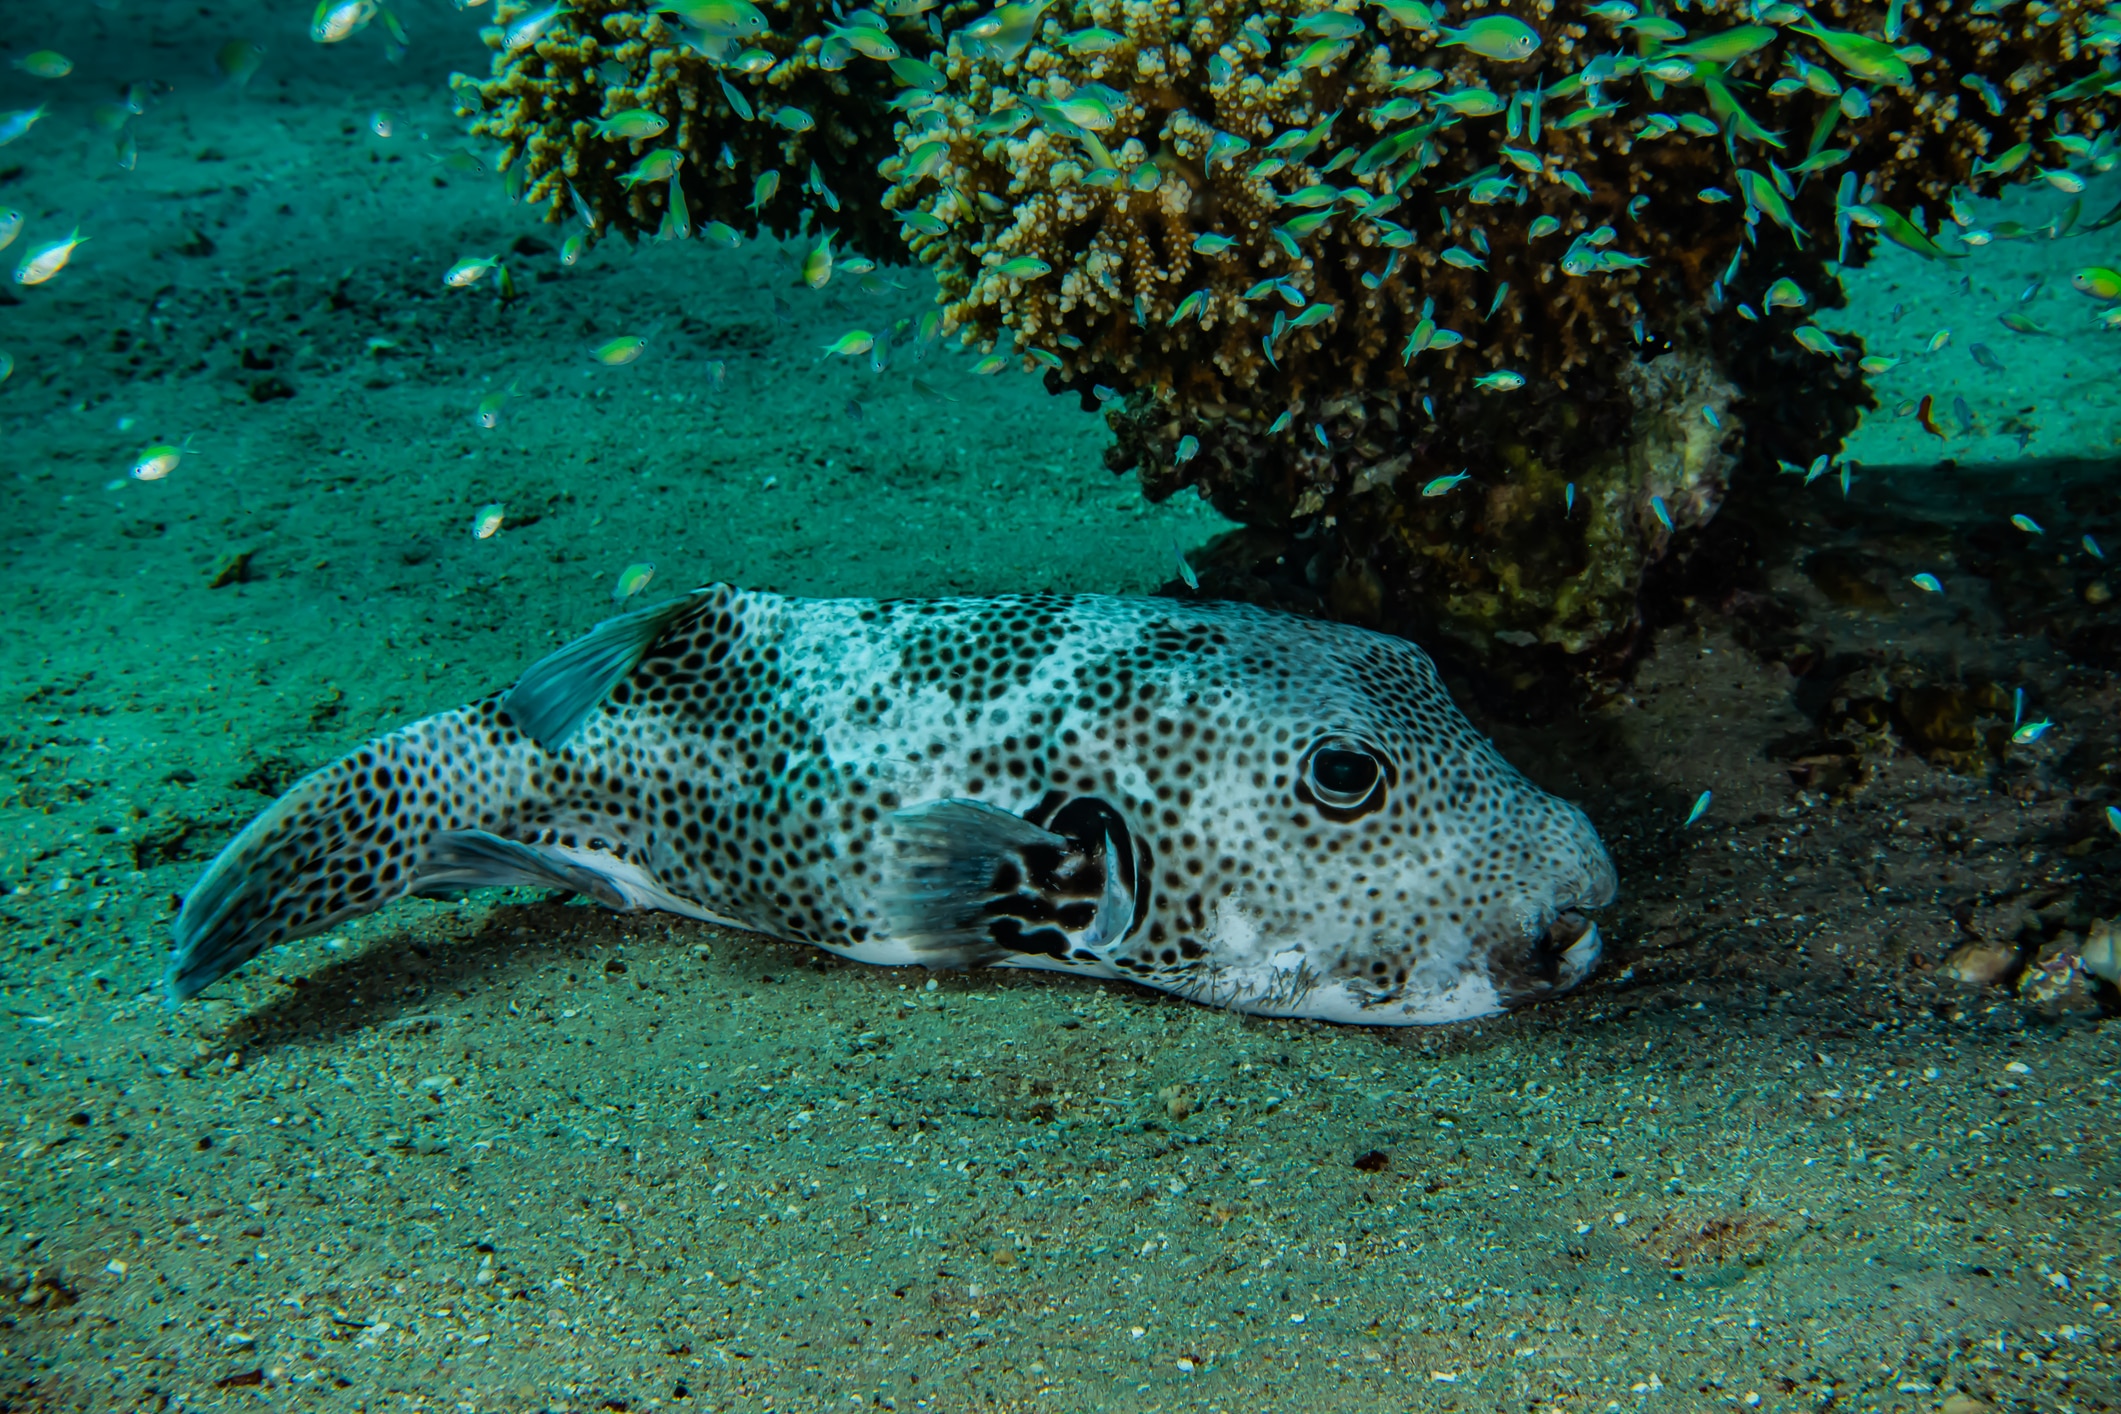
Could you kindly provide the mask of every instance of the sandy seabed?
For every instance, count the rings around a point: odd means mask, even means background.
[[[607,247],[563,270],[555,231],[454,165],[446,74],[483,65],[473,17],[412,5],[413,55],[389,67],[374,34],[321,51],[300,7],[15,4],[8,38],[77,58],[59,84],[10,74],[0,109],[50,100],[50,116],[0,155],[0,203],[26,211],[29,243],[84,229],[74,267],[2,308],[0,515],[0,1081],[0,1409],[495,1410],[2101,1410],[2118,1406],[2115,996],[2082,982],[2046,1003],[1948,980],[1938,965],[1971,938],[2038,943],[2115,912],[2117,849],[2080,824],[2116,787],[2113,649],[2028,631],[2021,581],[2039,571],[2081,597],[2103,572],[1936,523],[1886,523],[1903,502],[1972,506],[1898,404],[1933,388],[1980,419],[1946,451],[2006,479],[2063,539],[2111,523],[2116,336],[2085,335],[2066,271],[2100,252],[2012,244],[1968,277],[1881,259],[1840,315],[1913,346],[1956,319],[1959,343],[1887,376],[1850,500],[1824,481],[1796,529],[1846,541],[1841,560],[1764,559],[1756,589],[1663,627],[1626,694],[1531,721],[1467,704],[1530,775],[1591,810],[1622,870],[1607,967],[1580,995],[1492,1022],[1413,1032],[1250,1020],[1123,986],[990,972],[928,978],[701,925],[506,894],[403,906],[270,955],[175,1013],[156,993],[176,899],[235,830],[296,776],[384,728],[480,695],[605,614],[621,567],[654,560],[658,589],[714,580],[804,594],[1155,590],[1222,521],[1190,500],[1156,507],[1100,466],[1101,424],[1020,373],[977,379],[956,350],[876,373],[816,354],[837,333],[919,313],[931,286],[918,269],[800,289],[780,245]],[[1856,791],[1805,790],[1820,660],[1837,655],[2032,686],[2054,731],[1975,772],[1886,744]],[[126,172],[88,111],[133,80],[160,81]],[[454,259],[505,253],[523,298],[441,288]],[[270,51],[246,95],[216,83],[212,53],[239,35]],[[2069,337],[2012,336],[1993,322],[2039,276],[2031,309]],[[179,468],[153,484],[125,476],[143,446],[191,440]],[[640,362],[606,369],[586,350],[622,332],[651,334]],[[1944,599],[1906,586],[1923,565],[1953,570]],[[514,386],[496,429],[473,425],[479,399]],[[1992,377],[1962,357],[1981,338],[2010,371]],[[508,521],[485,542],[466,528],[493,501]]]

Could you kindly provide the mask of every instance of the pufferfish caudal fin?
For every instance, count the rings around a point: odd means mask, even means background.
[[[496,724],[475,708],[421,721],[372,743],[298,781],[226,846],[186,897],[173,929],[175,943],[164,978],[168,1001],[180,1004],[274,944],[312,935],[413,892],[446,889],[464,871],[452,835],[477,829],[494,793],[478,774],[450,770],[451,748],[484,739]]]
[[[275,944],[313,935],[410,894],[433,894],[480,887],[534,886],[567,889],[620,910],[667,905],[647,877],[615,860],[507,839],[500,833],[534,793],[526,783],[534,765],[562,747],[693,598],[687,597],[615,618],[534,665],[506,695],[410,724],[299,780],[223,850],[184,900],[164,981],[171,1005],[188,999]]]

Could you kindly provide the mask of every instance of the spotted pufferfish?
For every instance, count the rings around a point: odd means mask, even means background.
[[[1461,1021],[1569,990],[1589,975],[1601,951],[1598,930],[1573,910],[1609,903],[1617,888],[1611,861],[1583,812],[1530,784],[1461,715],[1419,647],[1373,632],[1240,606],[1103,596],[813,601],[716,586],[612,619],[537,663],[509,690],[395,730],[297,782],[223,850],[182,904],[165,983],[176,1005],[265,950],[405,897],[522,884],[567,889],[622,911],[655,909],[811,944],[865,963],[943,967],[995,964],[1122,979],[1251,1014],[1388,1025]]]

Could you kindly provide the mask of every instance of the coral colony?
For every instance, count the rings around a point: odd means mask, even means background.
[[[1192,485],[1240,521],[1309,537],[1325,607],[1360,622],[1418,619],[1468,646],[1548,644],[1574,655],[1628,643],[1642,570],[1714,514],[1742,457],[1821,467],[1868,401],[1866,349],[1811,322],[1879,237],[1945,262],[1989,242],[2094,230],[2121,217],[2083,208],[2086,179],[2121,160],[2111,132],[2121,90],[2121,11],[2074,3],[1703,4],[1641,9],[1632,0],[1447,7],[1410,0],[1094,0],[993,9],[898,0],[874,10],[702,0],[663,6],[586,0],[569,11],[502,17],[475,122],[553,219],[631,235],[818,230],[878,259],[910,253],[939,276],[940,327],[1106,409],[1115,469],[1137,466],[1152,496]],[[2054,188],[2044,225],[1978,227],[1968,198],[2028,179]]]

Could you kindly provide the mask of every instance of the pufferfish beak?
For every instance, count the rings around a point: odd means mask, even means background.
[[[1602,954],[1603,946],[1601,934],[1596,922],[1569,911],[1561,915],[1547,931],[1548,946],[1560,945],[1572,930],[1576,936],[1562,946],[1557,960],[1553,991],[1557,994],[1572,990],[1591,974]]]

